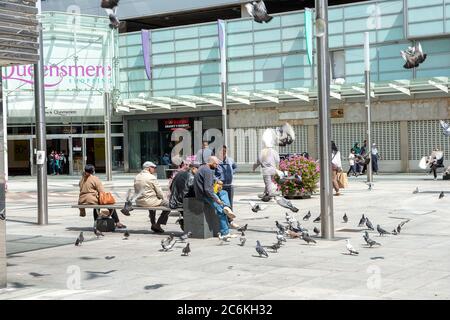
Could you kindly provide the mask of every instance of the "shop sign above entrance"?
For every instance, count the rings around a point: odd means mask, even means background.
[[[182,128],[188,130],[192,129],[191,128],[191,123],[190,118],[183,118],[179,119],[168,119],[160,120],[160,131],[164,131],[171,130],[171,131]]]

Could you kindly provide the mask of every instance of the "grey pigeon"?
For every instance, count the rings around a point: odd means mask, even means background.
[[[346,223],[348,222],[348,218],[346,214],[346,212],[343,217],[343,222]]]
[[[241,247],[242,246],[244,246],[246,241],[246,237],[244,231],[243,232],[242,230],[241,235],[239,239]]]
[[[98,229],[94,228],[94,233],[97,237],[98,239],[100,236],[104,236],[104,234],[100,231]]]
[[[303,217],[303,221],[308,221],[311,216],[311,212],[309,210],[308,213]]]
[[[168,251],[174,247],[174,245],[179,241],[175,240],[172,242],[167,242],[164,240],[162,240],[161,243],[161,245],[164,251]]]
[[[190,243],[189,242],[185,245],[187,246],[183,248],[182,251],[182,255],[184,256],[188,256],[191,251],[190,247]]]
[[[174,235],[172,234],[170,234],[168,238],[161,240],[161,244],[165,246],[167,246],[171,243],[174,238]]]
[[[106,256],[105,259],[107,260],[111,260],[115,258],[115,256]]]
[[[289,209],[295,213],[299,211],[299,209],[292,205],[294,204],[290,203],[292,202],[282,197],[276,196],[278,197],[275,197],[277,203],[281,206],[285,208]]]
[[[302,239],[309,244],[311,242],[316,244],[316,241],[310,237],[308,233],[304,232],[302,234]]]
[[[371,247],[374,245],[380,245],[381,247],[381,244],[369,238],[369,236],[367,232],[366,230],[365,235],[363,235],[363,237],[367,244]]]
[[[119,1],[120,0],[102,0],[101,3],[101,7],[104,8],[111,22],[109,26],[113,29],[117,29],[119,27],[120,23],[120,22],[117,17],[117,9]]]
[[[355,250],[351,244],[349,239],[345,240],[347,241],[346,247],[347,249],[350,253],[350,255],[356,254],[357,256],[359,253],[359,252]]]
[[[127,229],[124,233],[124,237],[123,240],[127,240],[129,238],[130,234]]]
[[[265,210],[267,207],[267,205],[262,205],[258,204],[253,201],[249,201],[250,207],[251,205],[251,210],[256,213],[260,211]]]
[[[320,222],[321,218],[320,215],[315,219],[312,221],[315,223]]]
[[[439,199],[442,199],[444,196],[444,192],[442,191],[439,195]]]
[[[84,240],[83,232],[80,232],[80,233],[77,239],[76,238],[75,246],[78,246],[82,244]]]
[[[316,227],[315,226],[313,230],[314,232],[317,236],[320,234],[320,230]]]
[[[280,249],[281,245],[280,246],[280,242],[278,242],[270,246],[265,247],[270,249],[274,252],[277,253],[277,250]]]
[[[419,193],[419,189],[417,186],[416,188],[413,192],[413,194],[415,194]]]
[[[402,226],[404,225],[410,221],[410,219],[403,221],[399,224],[400,227],[404,227]]]
[[[398,235],[398,231],[397,233],[396,229],[395,227],[391,233],[393,235]]]
[[[296,174],[295,174],[291,176],[286,176],[281,178],[279,182],[279,184],[283,184],[289,181],[292,181],[297,184],[300,185],[302,184],[302,177],[300,175]]]
[[[263,1],[262,0],[260,1],[254,1],[245,5],[249,15],[253,17],[254,21],[258,23],[264,23],[262,22],[268,23],[274,18],[268,15],[266,7]]]
[[[190,232],[185,233],[179,237],[179,239],[181,242],[185,242],[192,234],[192,232],[188,231]]]
[[[415,46],[413,47],[409,47],[408,50],[402,51],[401,50],[401,55],[402,57],[405,61],[404,68],[407,69],[415,68],[425,61],[427,54],[424,53],[421,46],[420,42],[416,42]]]
[[[366,218],[366,224],[367,228],[373,231],[374,229],[373,225],[372,224],[368,218]]]
[[[364,236],[363,234],[363,238],[367,241],[366,239],[369,239],[369,235],[366,229]]]
[[[257,240],[256,243],[256,248],[255,246],[256,251],[259,255],[261,258],[261,256],[265,256],[267,259],[268,255],[266,251],[261,245],[259,240]]]
[[[391,234],[385,230],[383,228],[382,229],[378,223],[377,228],[377,230],[380,235],[381,236],[385,234]]]
[[[442,120],[440,120],[440,124],[443,130],[443,134],[446,136],[450,136],[450,124],[447,123]]]
[[[238,232],[243,232],[247,231],[248,224],[245,224],[244,226],[237,229]]]
[[[366,222],[366,218],[365,218],[364,214],[363,214],[359,222],[358,227],[362,227],[364,226]]]
[[[277,234],[276,239],[277,237],[277,240],[282,242],[286,242],[286,239],[283,234]]]
[[[282,234],[283,233],[285,232],[285,227],[282,225],[277,221],[275,221],[276,226]]]
[[[401,231],[401,227],[400,224],[399,224],[396,229],[396,230],[399,235]]]

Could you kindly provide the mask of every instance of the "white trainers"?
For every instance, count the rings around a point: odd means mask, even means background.
[[[223,209],[227,216],[231,219],[237,218],[236,217],[236,216],[229,207],[224,207],[224,209]]]

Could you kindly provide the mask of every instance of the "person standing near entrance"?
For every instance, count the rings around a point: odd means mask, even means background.
[[[202,148],[197,152],[195,160],[195,163],[202,165],[208,163],[210,158],[210,157],[214,155],[212,150],[209,148],[209,144],[208,141],[203,141]]]
[[[54,155],[55,157],[54,151],[52,151],[49,156],[49,162],[48,160],[49,165],[50,169],[49,167],[49,172],[51,172],[53,176],[54,173],[55,159]]]
[[[65,165],[66,163],[66,158],[63,152],[60,152],[59,157],[60,157],[60,161],[59,172],[61,174],[63,174]]]
[[[60,154],[57,152],[56,151],[54,156],[55,160],[55,169],[56,175],[59,175],[60,169]]]
[[[157,165],[150,161],[148,161],[143,164],[143,170],[135,177],[134,184],[135,193],[140,195],[136,200],[136,205],[143,207],[169,207],[169,201],[165,199],[163,192],[155,175]],[[156,219],[156,210],[149,210],[149,216],[151,223],[151,230],[157,233],[163,233],[164,231],[161,227],[161,225],[166,225],[171,210],[163,210],[157,222]]]
[[[228,193],[228,197],[230,201],[230,206],[233,210],[233,197],[234,193],[233,186],[233,176],[236,171],[237,166],[233,159],[227,156],[227,147],[223,145],[222,154],[222,160],[219,164],[215,171],[215,175],[218,180],[223,182],[223,190]]]

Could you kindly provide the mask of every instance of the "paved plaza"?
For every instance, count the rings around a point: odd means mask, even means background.
[[[240,225],[248,224],[246,246],[240,247],[238,237],[222,245],[217,238],[203,240],[190,238],[191,256],[181,256],[182,244],[177,244],[170,252],[162,252],[160,242],[169,232],[182,233],[176,222],[177,216],[170,216],[165,235],[153,234],[146,211],[133,211],[129,218],[119,213],[122,223],[127,225],[130,236],[128,240],[123,240],[123,231],[110,233],[97,240],[92,231],[93,221],[90,210],[85,218],[79,217],[78,210],[69,208],[78,198],[77,178],[71,177],[49,177],[49,226],[37,226],[35,178],[16,177],[9,180],[7,198],[7,216],[8,288],[0,290],[0,299],[105,299],[188,299],[428,299],[450,299],[450,217],[448,209],[450,202],[450,182],[441,180],[434,181],[430,175],[375,175],[375,187],[370,192],[365,183],[365,177],[350,178],[349,186],[340,197],[334,197],[336,240],[328,241],[317,238],[317,245],[308,245],[298,239],[291,239],[276,253],[269,252],[269,258],[259,258],[255,250],[256,239],[264,245],[275,243],[275,219],[284,223],[286,210],[271,202],[265,211],[253,213],[246,200],[257,200],[256,194],[263,191],[262,178],[258,175],[242,174],[236,176],[235,209]],[[362,237],[365,229],[357,226],[362,214],[367,215],[375,227],[378,223],[389,232],[402,221],[410,219],[400,234],[381,237],[374,231],[370,231],[370,237],[383,245],[367,248]],[[309,199],[292,201],[301,210],[293,215],[312,233],[314,226],[320,228],[320,223],[312,223],[320,211],[320,197],[316,195]],[[133,182],[134,175],[120,175],[105,184],[121,203]],[[84,231],[86,240],[80,248],[73,245],[80,231]],[[360,255],[347,254],[345,239],[349,239]],[[310,209],[312,218],[307,223],[300,220]],[[449,192],[443,199],[437,199],[441,191]],[[349,218],[348,224],[341,221],[345,212]],[[167,190],[167,180],[162,180],[163,189]],[[417,186],[420,192],[416,194],[411,193]]]

